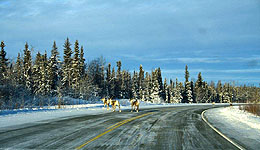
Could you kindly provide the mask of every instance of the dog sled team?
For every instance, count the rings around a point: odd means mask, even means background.
[[[120,113],[121,112],[120,105],[119,101],[117,100],[112,100],[112,98],[108,98],[106,97],[101,99],[102,100],[104,104],[104,109],[105,107],[108,111],[109,109],[109,105],[113,106],[112,107],[112,111],[115,112],[116,108],[117,105]],[[131,111],[132,113],[134,109],[136,112],[139,112],[139,106],[140,102],[136,99],[130,99],[129,101],[131,104]]]

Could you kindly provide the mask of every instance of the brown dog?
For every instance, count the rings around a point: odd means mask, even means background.
[[[135,112],[139,112],[139,104],[140,104],[138,100],[131,99],[129,100],[131,104],[131,112],[133,112],[133,108],[137,111]]]
[[[119,109],[119,113],[120,111],[121,113],[120,104],[118,100],[114,100],[110,99],[108,100],[110,105],[112,106],[113,111],[114,113],[117,105]]]
[[[104,98],[100,99],[102,100],[104,104],[104,109],[105,107],[106,106],[107,106],[107,110],[109,110],[109,103],[108,99]]]

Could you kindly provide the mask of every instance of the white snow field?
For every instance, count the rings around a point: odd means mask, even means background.
[[[225,135],[235,142],[244,147],[247,147],[251,149],[260,149],[260,117],[250,113],[239,110],[239,106],[234,106],[230,107],[210,109],[205,112],[205,115],[208,121],[216,128]]]

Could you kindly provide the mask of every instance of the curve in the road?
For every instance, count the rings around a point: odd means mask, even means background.
[[[238,144],[233,141],[218,130],[205,119],[204,114],[207,110],[204,110],[201,114],[201,116],[204,122],[210,127],[217,133],[229,142],[235,146],[239,149],[241,150],[245,150],[245,148],[244,148]]]

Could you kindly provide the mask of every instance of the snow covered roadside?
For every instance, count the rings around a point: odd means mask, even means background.
[[[88,114],[91,115],[96,114],[107,113],[108,111],[99,107],[90,107],[89,105],[87,106],[72,106],[76,108],[56,109],[40,109],[34,110],[22,111],[18,113],[16,113],[5,115],[0,115],[0,128],[2,127],[6,127],[11,126],[24,124],[28,123],[32,123],[40,121],[55,119],[64,118],[73,116],[84,115]],[[101,106],[102,106],[102,104],[98,104]]]
[[[211,124],[221,132],[228,137],[233,141],[244,147],[248,149],[260,149],[260,117],[247,112],[242,111],[238,109],[238,106],[234,106],[232,107],[218,108],[210,109],[205,112],[205,115],[209,123]]]

